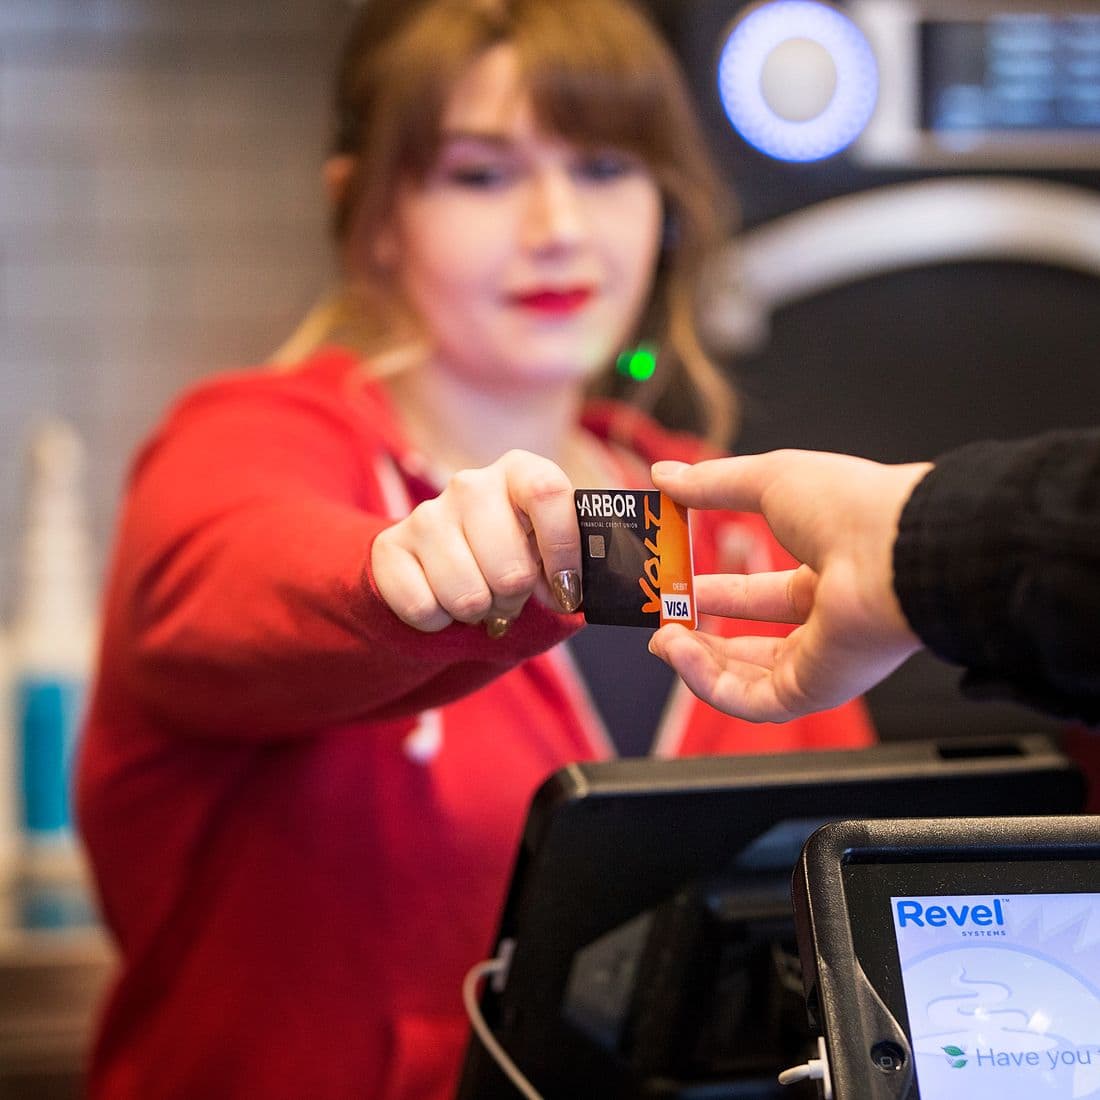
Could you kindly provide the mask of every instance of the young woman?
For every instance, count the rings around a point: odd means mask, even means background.
[[[719,234],[718,197],[674,63],[651,28],[624,0],[371,0],[351,36],[339,83],[339,145],[326,170],[345,283],[284,349],[282,366],[219,377],[183,397],[136,460],[109,584],[100,671],[79,765],[78,814],[123,963],[96,1045],[89,1092],[100,1100],[243,1097],[443,1100],[452,1093],[467,1032],[459,997],[463,974],[488,951],[528,799],[542,780],[565,762],[622,753],[697,754],[865,744],[871,734],[859,704],[780,726],[752,726],[717,714],[662,677],[644,631],[579,628],[579,542],[572,487],[647,486],[650,461],[715,453],[692,436],[668,434],[637,408],[591,399],[622,349],[641,336],[660,346],[656,375],[637,398],[695,395],[713,440],[727,438],[733,403],[696,339],[690,306],[701,259]],[[706,514],[695,530],[699,572],[774,568],[784,561],[759,518]]]

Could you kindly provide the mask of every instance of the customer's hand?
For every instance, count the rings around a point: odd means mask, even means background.
[[[742,619],[799,624],[786,638],[744,636],[728,639],[674,625],[662,627],[650,642],[651,651],[670,663],[696,695],[722,711],[755,721],[779,722],[845,702],[881,680],[921,646],[903,614],[893,589],[892,554],[900,513],[914,486],[930,468],[928,463],[888,466],[844,455],[798,451],[779,451],[766,454],[715,460],[693,466],[658,462],[653,468],[654,483],[680,503],[693,508],[719,508],[762,513],[780,542],[803,564],[796,570],[749,575],[701,576],[695,579],[699,613]]]
[[[371,562],[375,583],[383,599],[401,620],[420,631],[437,632],[455,621],[465,623],[485,622],[491,633],[500,634],[517,617],[532,594],[560,611],[575,611],[580,602],[580,538],[570,480],[554,462],[526,451],[512,450],[486,468],[465,470],[454,474],[438,497],[418,505],[409,515],[378,535],[373,544]]]

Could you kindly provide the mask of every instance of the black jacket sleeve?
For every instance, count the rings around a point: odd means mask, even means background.
[[[1100,430],[1055,432],[1022,441],[977,443],[946,454],[917,486],[903,510],[894,551],[895,588],[909,623],[929,648],[944,659],[966,666],[962,689],[971,697],[1008,697],[1056,715],[1100,723]]]

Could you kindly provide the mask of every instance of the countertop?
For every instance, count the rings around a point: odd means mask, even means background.
[[[97,918],[89,890],[80,883],[33,883],[16,881],[0,890],[0,1096],[7,1100],[75,1100],[79,1097],[82,1069],[92,1034],[96,1010],[112,973],[116,952]]]

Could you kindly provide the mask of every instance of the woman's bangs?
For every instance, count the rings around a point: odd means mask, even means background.
[[[658,69],[645,64],[649,58],[599,48],[599,39],[580,49],[575,36],[557,51],[552,40],[518,41],[521,65],[537,121],[542,128],[580,145],[624,148],[640,155],[652,164],[665,161],[675,154],[671,148],[662,148],[669,140],[670,134],[665,118],[666,104]]]
[[[483,16],[476,17],[459,7],[441,6],[426,17],[412,24],[390,50],[381,84],[385,98],[377,114],[390,122],[398,152],[398,173],[422,181],[434,164],[439,151],[443,115],[454,87],[475,62],[490,48],[502,40],[500,28]]]

